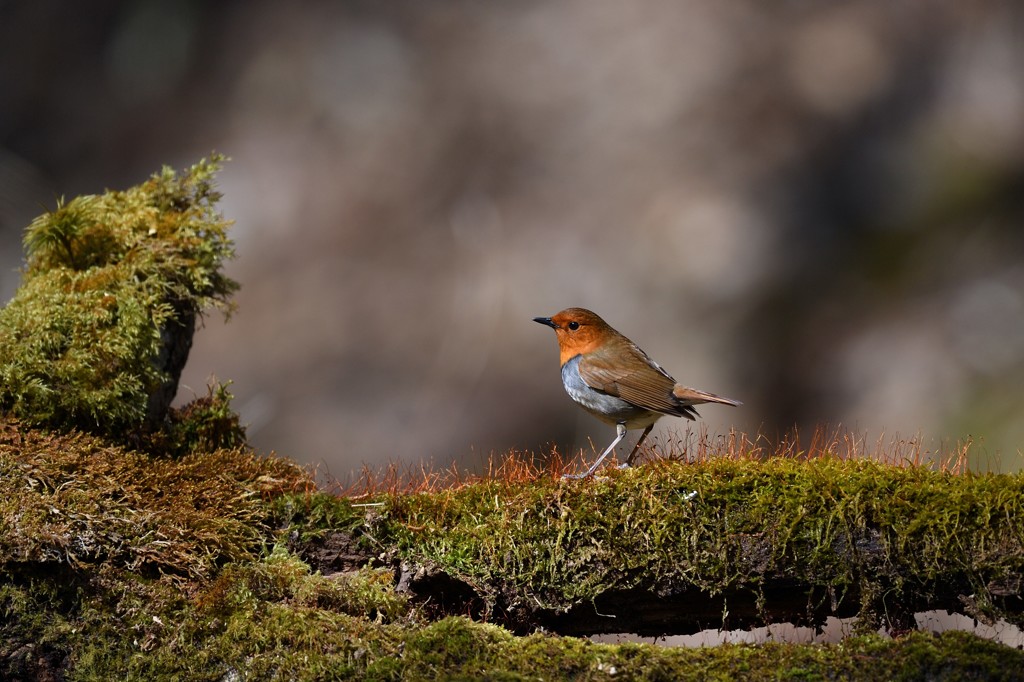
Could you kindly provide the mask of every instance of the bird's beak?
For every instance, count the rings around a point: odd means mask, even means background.
[[[552,319],[548,317],[537,317],[532,319],[535,322],[549,326],[555,329],[559,326],[555,323],[554,323]]]

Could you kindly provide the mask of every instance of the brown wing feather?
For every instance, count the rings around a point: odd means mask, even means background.
[[[676,384],[674,379],[652,361],[642,350],[630,343],[624,357],[610,356],[600,351],[589,353],[582,357],[578,367],[582,379],[592,388],[623,399],[641,408],[672,415],[689,416],[682,406],[674,400],[673,391]]]
[[[673,378],[641,349],[627,341],[626,358],[599,350],[583,356],[578,366],[580,376],[590,387],[610,395],[619,397],[641,408],[692,419],[697,415],[694,405],[710,402],[736,406],[742,403],[709,393],[677,384]]]
[[[741,402],[723,397],[696,389],[685,387],[681,385],[676,385],[672,393],[678,401],[685,404],[718,403],[733,406],[738,406],[743,404]]]

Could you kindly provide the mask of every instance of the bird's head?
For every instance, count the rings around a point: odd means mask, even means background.
[[[600,317],[591,311],[581,308],[568,308],[551,317],[536,317],[533,321],[552,327],[555,331],[561,353],[561,364],[580,354],[592,352],[618,334]]]

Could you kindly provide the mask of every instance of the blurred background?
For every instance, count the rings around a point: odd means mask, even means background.
[[[362,465],[391,461],[479,467],[490,452],[604,446],[615,433],[574,406],[561,387],[554,334],[530,320],[575,305],[593,308],[686,384],[744,401],[743,408],[702,408],[711,434],[734,428],[771,435],[838,422],[867,438],[920,437],[927,448],[949,448],[971,436],[974,466],[1010,470],[1021,467],[1024,425],[1024,4],[1011,2],[825,3],[696,0],[516,2],[423,1],[303,3],[96,0],[86,3],[0,0],[0,294],[6,302],[17,288],[23,227],[61,197],[135,185],[166,164],[182,169],[214,149],[232,157],[220,180],[239,255],[228,270],[242,285],[239,311],[227,324],[212,314],[196,339],[178,401],[205,394],[210,375],[229,380],[252,443],[344,478]],[[686,426],[666,418],[653,434],[664,445]]]

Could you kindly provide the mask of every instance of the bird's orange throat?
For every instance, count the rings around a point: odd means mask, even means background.
[[[593,353],[602,345],[596,335],[588,335],[590,338],[583,338],[575,337],[570,340],[564,340],[559,333],[560,365],[563,365],[577,355]]]

